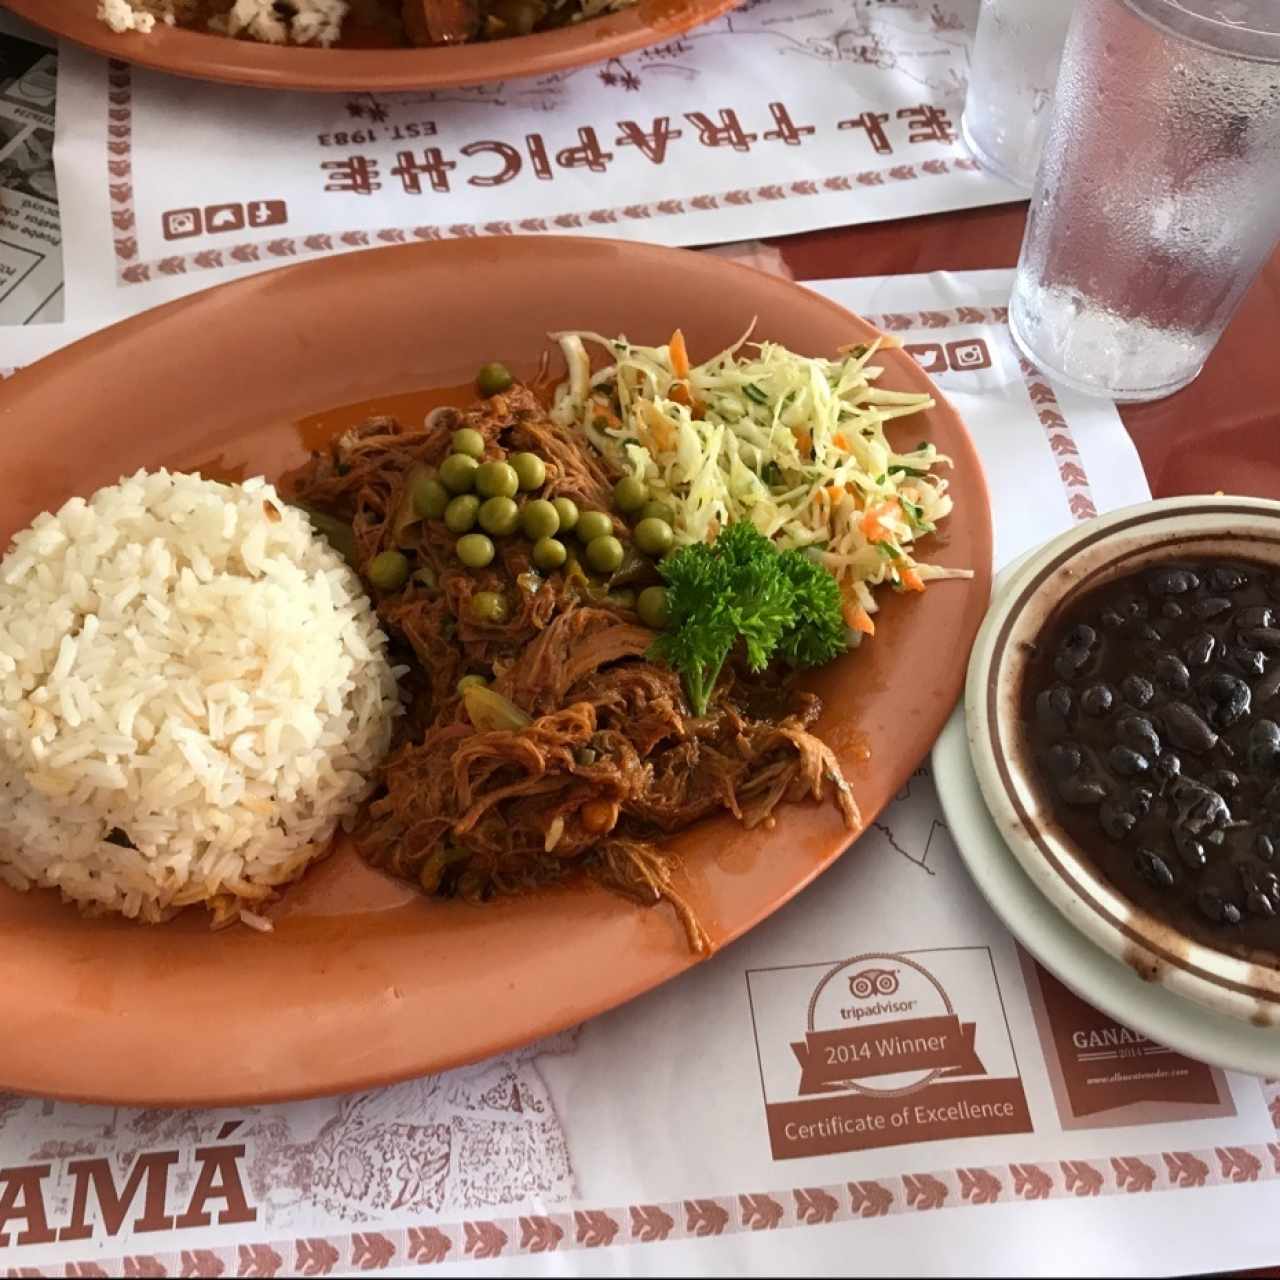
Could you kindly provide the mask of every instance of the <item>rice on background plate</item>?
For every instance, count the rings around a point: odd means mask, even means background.
[[[339,38],[348,7],[347,0],[225,0],[219,4],[207,0],[99,0],[96,16],[118,34],[134,31],[148,35],[158,23],[193,25],[203,19],[209,32],[229,36],[242,36],[267,43],[330,46]]]
[[[236,918],[266,928],[254,908],[325,852],[339,822],[354,815],[390,742],[398,692],[375,612],[352,569],[262,478],[233,485],[162,471],[139,473],[41,516],[14,538],[0,566],[0,878],[15,888],[53,886],[81,906],[157,923],[193,902],[209,905],[216,925]]]

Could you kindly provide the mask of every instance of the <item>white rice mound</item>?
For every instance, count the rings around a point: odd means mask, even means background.
[[[321,536],[261,478],[235,486],[162,471],[141,472],[38,518],[14,539],[0,566],[0,878],[17,889],[49,885],[83,907],[157,923],[192,902],[209,904],[216,925],[237,918],[269,928],[254,908],[325,852],[339,822],[353,816],[389,743],[399,700],[384,636],[357,576]]]

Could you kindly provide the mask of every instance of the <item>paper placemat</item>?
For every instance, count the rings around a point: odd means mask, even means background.
[[[48,39],[0,11],[0,353],[5,326],[54,323],[62,321],[62,265],[59,205],[53,163],[57,54]]]
[[[64,48],[57,147],[63,175],[68,274],[75,281],[72,316],[115,316],[243,274],[318,255],[380,244],[490,235],[573,233],[691,246],[1023,199],[1024,194],[979,170],[957,137],[978,0],[842,0],[816,6],[804,0],[749,0],[732,13],[668,43],[609,62],[534,79],[437,92],[346,95],[280,93],[204,84],[136,69]]]
[[[1149,1274],[1216,1269],[1266,1260],[1280,1163],[1280,1088],[1206,1067],[1152,1043],[1085,1005],[1024,957],[967,880],[923,766],[899,798],[831,872],[746,938],[661,990],[569,1033],[473,1067],[363,1094],[268,1107],[153,1112],[0,1097],[0,1260],[17,1275],[329,1275],[383,1269],[492,1274],[848,1273],[1060,1273],[1064,1268]],[[1016,356],[1003,321],[1008,271],[824,282],[813,286],[896,332],[964,413],[989,472],[1000,564],[1092,513],[1149,497],[1135,452],[1112,406],[1059,392]]]

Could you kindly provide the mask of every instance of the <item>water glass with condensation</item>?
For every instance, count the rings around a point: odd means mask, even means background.
[[[1029,192],[1033,185],[1047,128],[1060,60],[1075,0],[983,0],[971,56],[968,91],[960,125],[965,142],[982,167]]]
[[[1015,339],[1028,358],[1068,386],[1118,400],[1151,400],[1170,394],[1195,380],[1247,289],[1280,241],[1280,0],[1079,0],[1064,51],[1055,102],[1011,299],[1010,324]]]

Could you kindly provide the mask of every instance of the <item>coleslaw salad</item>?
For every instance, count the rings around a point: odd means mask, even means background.
[[[842,592],[846,621],[855,636],[874,634],[875,587],[886,584],[897,590],[923,591],[930,580],[972,576],[971,571],[943,568],[914,558],[915,540],[934,531],[952,509],[947,480],[935,472],[951,462],[926,440],[902,450],[889,441],[885,426],[933,407],[931,396],[880,387],[884,366],[874,363],[877,352],[897,341],[886,336],[842,350],[836,360],[798,355],[775,343],[750,343],[750,330],[734,344],[703,363],[692,365],[679,329],[665,346],[647,347],[584,330],[556,333],[569,374],[556,391],[550,416],[563,426],[578,426],[601,453],[646,483],[653,497],[672,508],[677,546],[712,540],[725,525],[747,519],[782,548],[804,548],[836,577]],[[591,348],[604,351],[606,362],[592,369]]]

